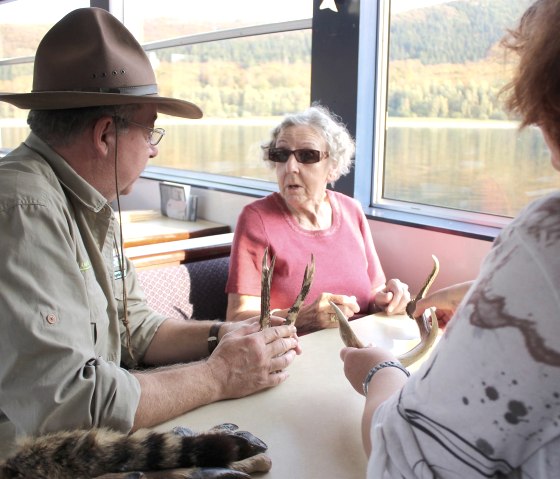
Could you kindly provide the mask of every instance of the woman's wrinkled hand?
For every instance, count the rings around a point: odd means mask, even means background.
[[[376,307],[381,309],[389,315],[396,314],[400,314],[404,313],[407,304],[411,299],[407,284],[397,279],[390,279],[381,290],[377,291],[374,297],[374,303]]]
[[[360,311],[360,309],[355,296],[350,296],[335,294],[324,292],[318,297],[316,301],[309,305],[301,308],[296,325],[300,324],[304,326],[299,328],[299,332],[309,332],[329,328],[334,328],[338,327],[338,323],[335,312],[329,302],[330,301],[335,303],[347,318],[350,318]]]

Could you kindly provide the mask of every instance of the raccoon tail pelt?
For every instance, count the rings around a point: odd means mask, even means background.
[[[101,428],[58,432],[28,439],[21,444],[17,452],[0,465],[0,479],[88,479],[112,472],[147,471],[196,466],[203,467],[226,467],[231,463],[265,451],[267,447],[265,443],[255,436],[245,431],[237,431],[237,425],[225,424],[216,427],[207,432],[196,434],[185,428],[177,428],[172,432],[157,432],[150,430],[140,430],[130,435]]]

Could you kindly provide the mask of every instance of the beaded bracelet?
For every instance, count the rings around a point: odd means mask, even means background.
[[[368,388],[369,384],[375,373],[382,369],[386,367],[394,367],[403,371],[409,378],[410,373],[400,362],[396,361],[385,361],[372,368],[368,373],[363,383],[363,391],[365,396],[367,396]]]
[[[223,323],[221,322],[216,322],[214,323],[213,323],[209,331],[208,342],[208,349],[210,355],[214,351],[218,344],[218,336],[219,330]]]

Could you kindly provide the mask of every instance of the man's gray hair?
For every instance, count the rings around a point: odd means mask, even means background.
[[[51,146],[65,146],[71,143],[75,138],[78,135],[100,118],[107,116],[115,117],[119,127],[119,131],[126,132],[126,120],[130,120],[135,112],[140,108],[140,105],[133,104],[131,105],[102,106],[71,109],[51,110],[30,110],[28,115],[27,122],[31,130],[40,138]]]

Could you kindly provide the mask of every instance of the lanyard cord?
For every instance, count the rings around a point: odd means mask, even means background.
[[[131,334],[129,325],[128,314],[127,291],[125,278],[124,255],[121,208],[120,201],[120,193],[118,179],[118,139],[119,135],[118,122],[117,116],[113,117],[115,124],[115,129],[116,133],[115,140],[115,159],[114,163],[115,175],[115,181],[116,197],[119,222],[120,241],[117,243],[115,238],[115,247],[116,247],[120,273],[122,284],[123,295],[122,299],[123,303],[124,315],[122,321],[126,331],[126,347],[133,361],[134,359],[131,344]]]

